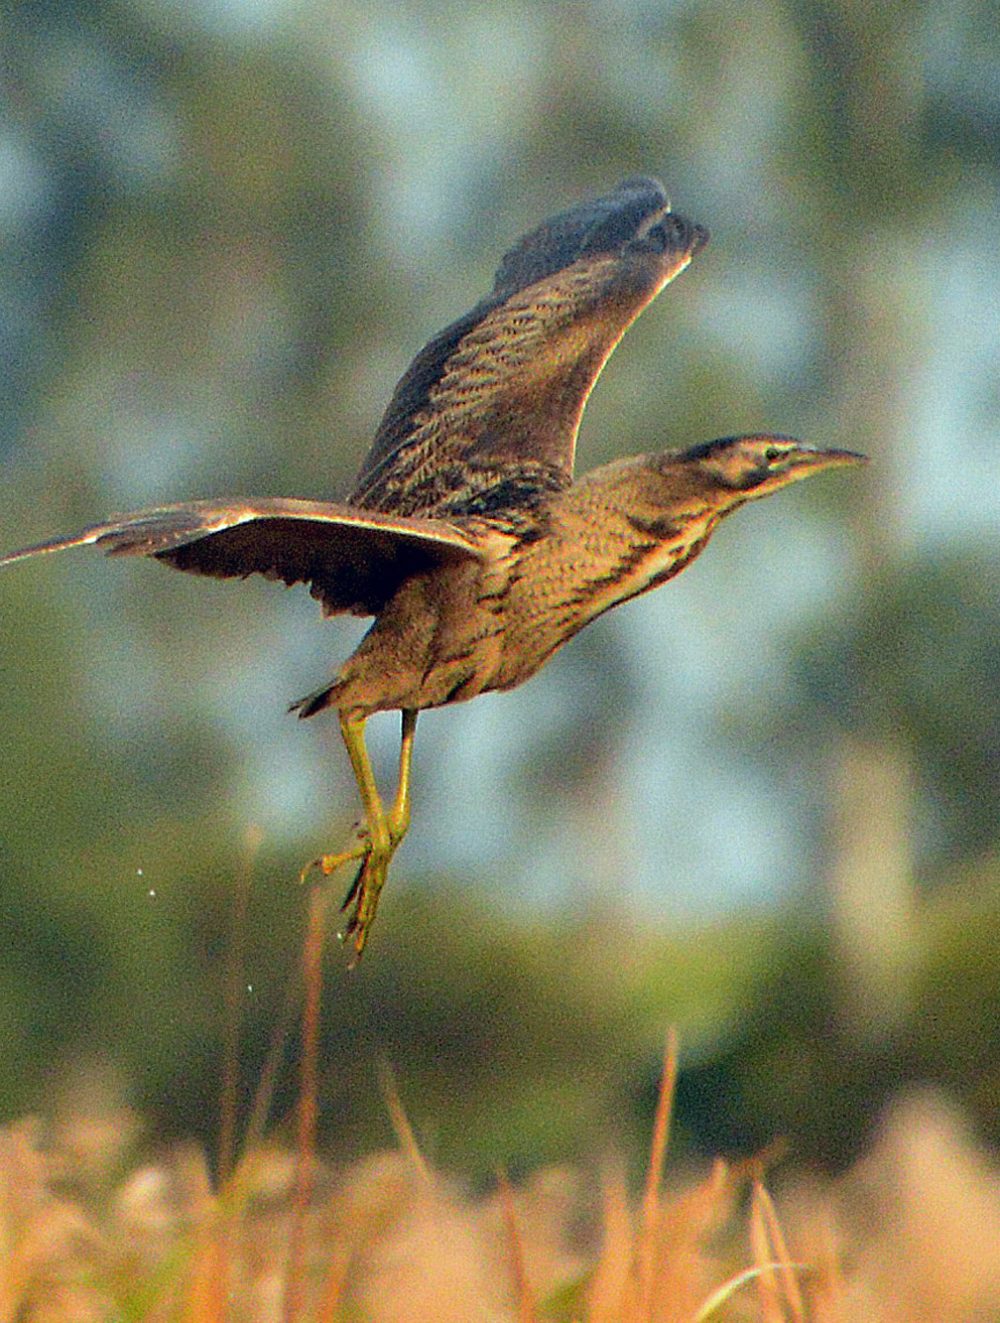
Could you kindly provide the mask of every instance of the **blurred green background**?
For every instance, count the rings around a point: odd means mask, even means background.
[[[352,976],[331,938],[324,1005],[324,1131],[331,1151],[354,1154],[389,1138],[378,1065],[391,1062],[419,1137],[440,1162],[482,1173],[642,1142],[667,1023],[682,1033],[681,1133],[709,1151],[745,1152],[784,1135],[802,1158],[838,1164],[855,1152],[888,1096],[911,1080],[940,1083],[1000,1142],[1000,557],[997,190],[1000,161],[1000,39],[991,5],[948,0],[576,3],[326,3],[322,0],[16,1],[0,14],[0,544],[7,549],[145,504],[216,495],[336,496],[347,490],[395,381],[421,343],[486,292],[501,252],[526,226],[635,172],[663,177],[677,209],[710,227],[713,243],[628,334],[594,395],[581,436],[579,463],[762,428],[868,452],[870,468],[811,483],[736,516],[681,580],[596,622],[525,689],[423,717],[417,743],[414,828],[397,860],[368,959]],[[250,881],[243,1037],[244,1099],[250,1099],[303,935],[299,865],[340,840],[358,809],[334,720],[296,724],[286,704],[321,683],[361,634],[360,622],[322,622],[306,592],[198,580],[83,553],[9,568],[0,577],[0,1106],[5,1118],[119,1090],[148,1117],[151,1135],[213,1135],[217,1126],[227,944],[241,877]],[[377,767],[392,783],[396,721],[372,722]],[[277,1125],[295,1098],[293,1043],[274,1108]]]

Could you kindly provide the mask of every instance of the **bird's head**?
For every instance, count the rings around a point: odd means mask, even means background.
[[[674,461],[697,473],[702,485],[708,485],[724,509],[730,509],[749,500],[756,499],[824,469],[867,462],[867,457],[859,453],[841,449],[816,449],[786,436],[763,434],[723,438],[695,446],[674,456]]]

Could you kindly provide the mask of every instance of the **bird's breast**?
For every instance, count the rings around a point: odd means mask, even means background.
[[[564,643],[592,620],[609,609],[659,585],[681,571],[704,548],[717,520],[708,510],[686,511],[683,518],[657,511],[644,514],[620,510],[603,512],[600,521],[586,517],[557,520],[548,535],[514,549],[509,559],[502,620],[501,655],[496,682],[489,687],[510,688],[528,678]]]
[[[680,572],[699,554],[709,539],[717,521],[713,512],[707,511],[681,519],[659,515],[647,519],[634,515],[626,516],[627,531],[619,526],[602,557],[602,566],[596,573],[585,578],[576,595],[580,607],[586,614],[585,623],[612,608],[660,585]]]

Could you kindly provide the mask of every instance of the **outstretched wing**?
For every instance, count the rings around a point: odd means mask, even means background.
[[[94,543],[111,555],[149,555],[185,571],[222,578],[245,577],[255,573],[290,584],[307,582],[327,615],[346,612],[362,615],[376,615],[407,577],[441,563],[481,556],[477,544],[444,520],[391,516],[324,502],[275,498],[242,502],[205,500],[156,508],[114,518],[69,537],[58,538],[0,557],[0,565],[38,554]]]
[[[402,514],[487,514],[512,506],[535,491],[562,489],[572,481],[575,441],[585,402],[601,369],[624,331],[659,290],[684,268],[707,239],[707,231],[670,212],[665,191],[656,180],[633,177],[608,194],[558,214],[522,238],[503,258],[490,295],[427,344],[398,384],[350,498],[353,505]]]

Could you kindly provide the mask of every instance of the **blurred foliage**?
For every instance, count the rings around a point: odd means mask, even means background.
[[[870,595],[878,601],[878,616],[859,605],[834,633],[803,640],[796,663],[803,692],[816,711],[849,721],[856,731],[872,728],[873,698],[877,698],[877,723],[901,734],[913,751],[924,780],[923,799],[934,815],[933,828],[920,833],[915,844],[932,878],[940,862],[988,852],[997,840],[994,808],[1000,801],[1000,662],[994,642],[1000,637],[1000,577],[992,571],[996,548],[971,538],[962,548],[947,548],[931,560],[899,561],[870,586]]]
[[[520,698],[425,722],[416,763],[420,837],[464,840],[468,870],[442,852],[398,867],[369,962],[351,979],[331,960],[326,1014],[326,1142],[343,1153],[385,1136],[376,1065],[391,1062],[428,1148],[477,1172],[553,1159],[644,1119],[664,1024],[677,1022],[688,1050],[678,1100],[689,1140],[739,1150],[788,1134],[799,1153],[840,1163],[852,1152],[892,1084],[915,1078],[946,1082],[998,1140],[998,553],[983,534],[997,514],[994,330],[974,342],[972,326],[996,282],[993,254],[1000,115],[997,33],[986,6],[802,0],[754,5],[598,3],[424,5],[21,0],[0,15],[0,453],[5,471],[0,546],[13,546],[139,504],[231,491],[332,497],[347,486],[395,379],[422,340],[478,298],[505,243],[553,209],[638,170],[663,175],[677,202],[714,233],[706,257],[639,322],[594,396],[580,441],[583,467],[614,454],[767,426],[871,452],[871,469],[728,529],[692,576],[589,630]],[[330,728],[304,733],[282,722],[283,703],[314,686],[347,634],[264,584],[235,588],[79,559],[8,570],[0,583],[0,1005],[2,1113],[37,1109],[86,1062],[114,1071],[160,1132],[211,1133],[216,1123],[226,949],[248,824],[263,820],[266,853],[255,863],[247,966],[245,1088],[250,1098],[301,938],[297,867],[351,823],[354,793]],[[900,965],[880,1023],[861,1033],[845,1002],[881,1003],[884,971],[844,953],[863,949],[848,846],[885,860],[895,904],[880,959]],[[897,768],[899,840],[882,835],[884,802],[844,822],[837,771],[858,736]],[[731,876],[763,893],[758,914],[676,908]],[[773,839],[784,876],[752,871]],[[278,1091],[279,1118],[295,1096],[291,1066]]]
[[[93,1089],[77,1094],[45,1128],[29,1120],[0,1127],[0,1220],[7,1241],[5,1299],[19,1323],[231,1315],[244,1323],[270,1323],[277,1317],[453,1323],[536,1318],[558,1323],[643,1323],[651,1319],[771,1320],[836,1318],[844,1323],[971,1323],[994,1318],[1000,1305],[1000,1199],[995,1166],[955,1108],[931,1090],[915,1091],[892,1108],[865,1158],[836,1181],[800,1172],[790,1181],[756,1162],[692,1169],[666,1146],[651,1145],[642,1200],[630,1192],[617,1162],[596,1171],[561,1163],[517,1181],[495,1177],[477,1192],[438,1169],[412,1140],[348,1163],[312,1162],[306,1187],[295,1150],[274,1140],[251,1147],[228,1179],[219,1183],[196,1144],[169,1144],[135,1167],[136,1114]]]

